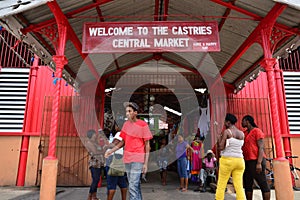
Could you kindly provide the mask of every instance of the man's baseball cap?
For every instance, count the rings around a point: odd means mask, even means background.
[[[140,110],[139,109],[139,106],[134,102],[124,102],[123,104],[125,108],[129,106],[130,106],[136,111]]]

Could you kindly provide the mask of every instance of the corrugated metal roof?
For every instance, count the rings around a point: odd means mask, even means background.
[[[121,0],[107,1],[98,7],[101,11],[102,15],[100,17],[96,7],[74,14],[78,10],[99,1],[90,1],[84,0],[80,1],[72,0],[67,1],[59,0],[57,2],[65,15],[78,38],[81,42],[82,38],[83,23],[88,22],[97,22],[104,21],[108,22],[123,21],[153,21],[155,12],[156,3],[158,3],[158,13],[163,12],[167,7],[168,13],[165,20],[169,21],[216,21],[219,23],[226,18],[225,22],[220,31],[221,52],[217,52],[209,53],[209,57],[199,66],[195,65],[203,53],[199,53],[199,56],[189,53],[182,54],[170,53],[161,53],[161,59],[166,58],[158,63],[162,66],[167,65],[173,67],[184,66],[188,68],[201,68],[209,76],[215,76],[217,72],[213,68],[214,64],[219,71],[225,66],[228,61],[245,41],[257,26],[262,18],[265,17],[275,4],[272,0],[237,0],[239,1],[197,0],[164,1],[156,0]],[[140,62],[147,61],[146,66],[149,66],[149,59],[154,58],[153,53],[133,53],[119,56],[119,54],[111,55],[113,54],[92,55],[95,59],[94,65],[99,75],[106,73],[110,73]],[[223,80],[228,83],[237,85],[236,80],[240,77],[259,59],[264,56],[262,49],[259,44],[255,44],[242,56],[224,76]],[[66,45],[66,49],[65,54],[68,60],[68,66],[72,72],[77,73],[81,83],[94,80],[92,73],[85,65],[80,53],[77,51],[72,42],[68,41]],[[41,5],[41,6],[14,16],[13,17],[25,28],[30,25],[36,25],[55,18],[47,5]],[[297,26],[299,34],[300,15],[300,11],[288,6],[276,21],[289,29]],[[10,24],[11,17],[2,19],[2,24],[17,35],[19,27]],[[231,8],[230,15],[224,16],[228,7],[220,5],[220,2],[233,4],[237,10]],[[52,45],[51,41],[44,35],[42,36],[48,44]],[[157,20],[164,20],[164,16],[162,14]],[[38,39],[45,48],[44,51],[48,48]],[[294,35],[288,40],[292,40],[296,35]],[[36,33],[31,33],[36,38]],[[164,2],[168,2],[168,8],[167,6]],[[239,10],[246,11],[243,13]]]

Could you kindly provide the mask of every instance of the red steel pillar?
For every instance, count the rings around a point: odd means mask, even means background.
[[[57,172],[58,166],[58,161],[56,157],[56,139],[58,127],[58,120],[60,104],[61,81],[62,77],[62,72],[64,67],[67,63],[67,59],[64,55],[53,56],[53,60],[56,64],[56,75],[55,77],[56,81],[56,85],[54,97],[52,105],[52,112],[49,143],[48,155],[43,161],[42,177],[41,181],[40,198],[42,200],[54,200],[56,193]]]
[[[290,156],[291,154],[291,152],[290,141],[288,137],[286,137],[289,133],[289,126],[288,124],[286,107],[285,94],[283,79],[283,74],[281,69],[279,68],[278,61],[276,61],[275,68],[275,76],[276,84],[278,99],[279,116],[280,120],[281,129],[281,133],[284,137],[283,138],[283,145],[285,156]]]
[[[56,64],[55,81],[54,80],[55,86],[55,91],[54,98],[52,104],[52,115],[51,122],[49,143],[48,156],[43,159],[42,175],[41,180],[40,196],[40,200],[54,200],[56,195],[57,169],[58,171],[58,160],[56,157],[56,139],[58,127],[58,118],[59,114],[60,102],[61,84],[63,68],[67,63],[67,59],[64,54],[65,47],[67,35],[67,27],[60,15],[56,13],[54,13],[57,18],[58,32],[59,37],[58,40],[58,45],[56,51],[56,55],[53,56],[53,60]]]
[[[67,60],[65,56],[53,56],[53,60],[56,64],[56,71],[55,75],[56,83],[56,87],[53,101],[52,106],[52,112],[51,123],[50,132],[49,145],[48,156],[46,156],[50,159],[57,158],[55,157],[56,149],[56,136],[58,128],[58,119],[60,104],[60,100],[61,86],[62,72],[65,64],[66,65],[67,64]]]
[[[20,151],[20,155],[18,171],[16,185],[19,186],[24,186],[25,181],[26,171],[28,153],[29,141],[30,137],[27,134],[32,131],[31,126],[32,128],[32,122],[28,119],[32,119],[32,115],[33,109],[32,109],[35,96],[35,87],[37,75],[39,58],[37,55],[35,55],[33,64],[30,69],[29,86],[28,86],[26,102],[26,112],[25,110],[26,115],[24,119],[24,126],[23,133],[25,134],[22,138],[22,142]]]
[[[274,73],[274,69],[273,67],[276,62],[276,58],[265,58],[262,62],[261,64],[264,68],[267,74],[268,86],[270,103],[271,111],[272,125],[275,145],[276,153],[276,158],[282,158],[284,157],[282,149],[281,132],[281,130],[279,120],[278,106],[277,99],[278,101],[277,95],[275,78]]]
[[[101,77],[99,81],[99,94],[101,98],[100,105],[99,120],[100,128],[103,129],[104,127],[104,114],[105,98],[105,87],[106,79],[102,77]]]
[[[261,34],[262,44],[264,52],[264,59],[261,63],[265,70],[267,74],[268,87],[270,103],[273,132],[275,144],[276,154],[276,158],[273,163],[274,175],[275,191],[277,200],[283,200],[288,199],[293,200],[294,198],[291,178],[290,173],[289,164],[288,160],[284,158],[283,151],[281,132],[279,119],[278,104],[278,97],[277,93],[282,92],[276,90],[276,85],[274,71],[274,67],[276,63],[276,59],[272,57],[271,49],[270,44],[270,38],[272,27],[268,27],[261,30]]]
[[[56,157],[56,139],[58,127],[58,120],[60,104],[61,81],[62,77],[62,72],[65,64],[67,64],[67,58],[63,55],[58,56],[53,56],[53,60],[56,64],[56,75],[55,77],[56,81],[56,85],[54,97],[52,105],[52,112],[49,143],[48,156],[43,159],[42,177],[41,181],[40,198],[42,200],[54,200],[56,193],[57,172],[58,166],[58,161]]]

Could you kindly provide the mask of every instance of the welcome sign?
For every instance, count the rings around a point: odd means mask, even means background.
[[[218,28],[217,22],[170,22],[110,22],[88,23],[84,23],[83,37],[82,42],[83,46],[82,53],[102,53],[125,52],[137,51],[142,52],[164,52],[168,51],[181,52],[201,52],[220,51],[220,46]]]

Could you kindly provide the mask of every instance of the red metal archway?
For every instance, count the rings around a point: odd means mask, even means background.
[[[255,20],[260,20],[259,24],[244,43],[237,50],[220,71],[221,77],[223,77],[241,57],[252,44],[259,43],[262,47],[264,51],[264,57],[258,61],[266,69],[268,80],[268,84],[271,106],[273,128],[276,146],[276,157],[280,158],[284,156],[282,149],[281,133],[285,133],[286,129],[280,125],[279,120],[277,116],[280,116],[280,121],[286,121],[286,116],[283,112],[284,102],[280,102],[281,98],[280,94],[282,86],[282,80],[280,86],[280,81],[275,82],[274,69],[278,72],[276,65],[276,60],[272,56],[273,53],[277,46],[285,41],[293,34],[299,34],[298,30],[292,29],[276,22],[277,17],[283,12],[287,5],[280,4],[276,4],[264,19],[261,17],[235,6],[234,3],[229,3],[218,0],[211,0],[214,2],[228,8],[228,12],[224,13],[224,19],[219,25],[220,30],[225,19],[231,9],[251,17]],[[55,48],[53,59],[56,63],[56,77],[59,83],[62,77],[62,70],[68,61],[64,55],[65,45],[68,39],[73,43],[80,55],[84,58],[87,58],[81,51],[81,44],[74,31],[66,18],[92,8],[96,8],[100,19],[103,21],[103,17],[100,10],[99,5],[106,3],[111,1],[97,2],[65,14],[61,10],[56,1],[47,3],[56,18],[36,25],[29,26],[22,31],[25,33],[33,31],[40,32],[45,27],[50,27],[56,24],[59,35],[59,38],[51,38]],[[47,159],[55,159],[55,153],[57,126],[58,109],[60,102],[59,98],[60,94],[60,84],[57,84],[56,92],[54,97],[53,106],[53,112],[51,129],[49,150]],[[155,0],[154,20],[167,20],[169,0],[161,1]],[[98,80],[100,77],[95,68],[89,60],[86,60],[87,64],[94,77]],[[285,140],[284,145],[285,153],[287,156],[290,152],[289,142]],[[163,11],[159,11],[159,3],[163,3],[165,4]],[[19,177],[22,177],[24,170],[19,170]],[[18,180],[18,185],[22,185],[23,179]],[[125,69],[119,69],[112,73],[117,73],[122,71]],[[102,92],[105,86],[102,80],[101,83]],[[129,68],[139,64],[138,62],[127,67]],[[253,68],[255,67],[257,63],[253,63]],[[52,33],[57,29],[51,29]],[[244,79],[242,75],[239,79]],[[271,37],[273,41],[269,41]],[[25,154],[21,159],[24,159]],[[277,112],[279,108],[280,113]],[[26,137],[24,141],[26,144]],[[143,63],[144,61],[139,62]]]

